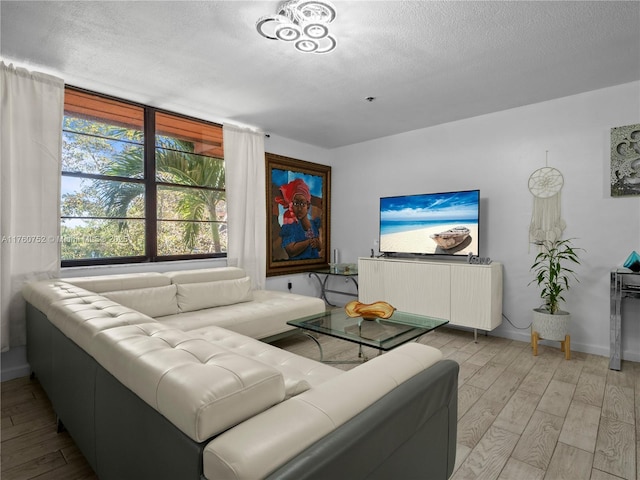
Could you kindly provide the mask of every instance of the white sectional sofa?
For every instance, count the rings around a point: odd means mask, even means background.
[[[322,299],[276,291],[260,290],[251,291],[251,280],[242,268],[232,267],[216,268],[159,273],[132,274],[70,278],[63,281],[95,293],[156,319],[164,324],[188,331],[216,325],[258,339],[269,338],[293,329],[286,321],[324,311],[325,305]]]
[[[252,291],[250,280],[240,268],[220,268],[177,272],[122,275],[47,280],[28,284],[23,291],[27,304],[28,359],[58,415],[101,480],[145,479],[372,478],[448,478],[454,466],[457,412],[457,363],[443,359],[439,350],[416,343],[405,345],[346,372],[280,349],[257,339],[272,338],[290,329],[285,321],[325,310],[320,299],[280,292]]]

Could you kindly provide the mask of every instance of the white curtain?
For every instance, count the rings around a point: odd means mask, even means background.
[[[1,352],[6,352],[9,348],[26,344],[25,303],[21,294],[22,285],[27,281],[58,276],[60,267],[59,232],[59,217],[61,150],[62,143],[61,132],[64,104],[64,83],[61,79],[40,73],[32,72],[0,62],[1,115],[0,136],[0,285]]]
[[[230,265],[234,264],[246,270],[251,279],[254,289],[264,289],[266,280],[266,203],[264,133],[229,125],[223,125],[223,135],[226,179],[228,244],[227,258]]]

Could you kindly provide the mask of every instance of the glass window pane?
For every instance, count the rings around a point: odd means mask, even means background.
[[[165,113],[157,112],[155,117],[156,123],[156,139],[155,143],[157,147],[167,148],[219,158],[223,158],[223,145],[222,128],[221,126],[193,120]]]
[[[168,221],[159,221],[157,225],[158,255],[161,256],[201,254],[223,253],[227,251],[227,231],[225,223],[209,222],[190,222]]]
[[[61,226],[61,235],[59,239],[61,246],[61,260],[95,259],[114,257],[140,256],[144,255],[145,243],[145,220],[128,220],[124,221],[110,220],[98,220],[62,219]]]
[[[86,178],[80,178],[63,175],[61,181],[61,217],[116,217],[145,218],[144,201],[144,185],[139,183],[104,180],[97,180]]]
[[[158,181],[186,185],[204,186],[221,189],[225,188],[225,180],[224,161],[220,159],[209,157],[167,149],[156,148],[156,178]]]
[[[71,132],[63,132],[62,167],[62,171],[126,177],[133,178],[143,178],[144,172],[143,147],[137,144],[93,136],[89,136]]]
[[[226,195],[224,191],[211,190],[196,188],[180,187],[158,186],[157,193],[157,219],[162,220],[207,221],[215,220],[220,221],[226,221]]]
[[[63,131],[76,134],[100,138],[124,141],[139,145],[143,145],[143,133],[142,131],[110,123],[106,120],[89,120],[85,118],[79,118],[72,115],[65,115],[63,119]]]
[[[155,112],[154,124],[146,125],[148,107],[67,86],[65,93],[61,188],[61,247],[63,260],[94,260],[86,263],[95,264],[108,263],[100,260],[116,257],[140,257],[152,261],[156,255],[161,257],[227,253],[227,222],[222,126],[165,112]],[[146,165],[151,152],[145,151],[144,131],[153,131],[155,165]],[[152,188],[156,198],[150,198],[145,194],[148,187]],[[144,177],[150,172],[146,167],[156,171],[155,178]],[[146,217],[150,205],[155,209],[151,217]]]

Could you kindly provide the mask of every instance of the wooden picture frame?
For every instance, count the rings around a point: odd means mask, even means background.
[[[328,268],[330,247],[330,201],[331,167],[269,153],[266,153],[267,255],[266,276],[272,276],[289,274]]]

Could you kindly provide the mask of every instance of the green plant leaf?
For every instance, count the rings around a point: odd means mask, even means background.
[[[571,280],[579,281],[574,271],[566,266],[567,263],[580,264],[579,254],[583,249],[571,246],[572,239],[563,239],[565,240],[547,241],[541,244],[542,249],[536,256],[530,269],[534,274],[534,279],[528,284],[535,283],[540,289],[540,296],[544,302],[544,308],[552,314],[558,312],[560,303],[565,301],[563,293],[569,290]]]

